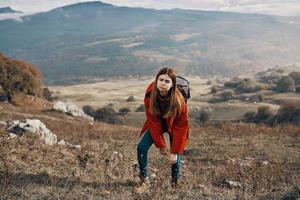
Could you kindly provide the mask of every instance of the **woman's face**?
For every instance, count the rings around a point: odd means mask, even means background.
[[[157,84],[157,88],[162,95],[167,94],[171,87],[172,87],[173,83],[171,78],[166,74],[162,74],[158,77]]]

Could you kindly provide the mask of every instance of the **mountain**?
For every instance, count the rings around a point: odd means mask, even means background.
[[[3,7],[1,8],[0,9],[0,14],[9,13],[22,13],[22,12],[11,9],[13,8],[7,7]]]
[[[300,62],[300,19],[266,15],[233,13],[227,12],[203,11],[175,9],[171,10],[159,10],[139,8],[120,7],[100,2],[85,2],[62,7],[47,12],[21,17],[22,21],[8,20],[0,20],[0,51],[17,59],[24,59],[36,65],[44,73],[44,80],[46,84],[59,84],[74,83],[80,81],[88,81],[98,77],[138,75],[152,75],[163,65],[174,65],[177,71],[187,74],[193,74],[206,76],[213,75],[233,76],[239,74],[276,65],[283,65]]]

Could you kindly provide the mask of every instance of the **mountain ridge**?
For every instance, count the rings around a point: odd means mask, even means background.
[[[295,63],[300,61],[300,43],[297,38],[300,33],[298,23],[292,24],[285,18],[267,15],[233,13],[209,11],[185,10],[181,9],[161,10],[139,8],[121,7],[99,2],[85,2],[66,6],[54,9],[50,11],[22,17],[22,23],[11,20],[0,21],[0,51],[14,58],[27,60],[36,65],[43,72],[46,84],[75,83],[80,80],[87,80],[99,77],[139,75],[152,75],[163,65],[172,65],[178,71],[185,74],[194,74],[206,76],[213,76],[217,75],[230,76],[278,65],[286,65]]]
[[[1,7],[0,10],[0,14],[9,13],[23,13],[21,11],[17,11],[15,10],[10,7]]]

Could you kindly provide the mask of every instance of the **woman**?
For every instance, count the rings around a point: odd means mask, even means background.
[[[182,95],[176,86],[176,74],[171,68],[162,68],[157,74],[154,82],[149,85],[146,91],[144,102],[146,114],[146,121],[141,132],[141,138],[137,148],[137,156],[139,165],[141,185],[149,184],[149,180],[147,168],[147,153],[153,142],[157,148],[159,148],[161,154],[168,155],[169,162],[171,165],[171,177],[172,175],[171,183],[172,187],[177,187],[178,183],[178,178],[180,166],[180,155],[183,151],[187,143],[188,137],[188,116],[186,103]],[[170,141],[170,151],[168,151],[163,135],[167,133],[169,135]]]

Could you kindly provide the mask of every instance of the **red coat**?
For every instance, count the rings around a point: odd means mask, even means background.
[[[176,154],[182,153],[188,141],[188,131],[189,133],[188,116],[187,105],[184,101],[182,108],[181,114],[179,115],[174,119],[172,117],[168,117],[167,119],[168,131],[171,135],[172,139],[171,149],[171,153]],[[162,126],[161,121],[158,116],[152,115],[150,112],[150,98],[145,95],[144,102],[146,114],[146,120],[143,127],[141,131],[141,135],[148,129],[150,129],[151,136],[153,140],[156,147],[159,148],[166,147],[166,146],[162,133]],[[146,95],[147,94],[153,89],[154,83],[153,81],[148,87],[146,91]]]

